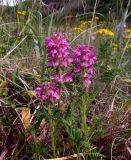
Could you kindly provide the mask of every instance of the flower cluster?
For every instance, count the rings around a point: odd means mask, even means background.
[[[61,83],[68,83],[73,81],[76,77],[81,80],[81,78],[83,82],[87,87],[91,83],[91,79],[93,75],[93,64],[95,63],[96,57],[93,46],[81,45],[77,45],[75,49],[73,50],[67,41],[62,34],[63,33],[59,33],[51,37],[47,37],[45,43],[46,50],[47,56],[47,66],[53,68],[49,76],[51,82],[46,82],[43,84],[39,85],[36,89],[37,96],[38,96],[41,101],[48,101],[51,103],[60,99],[59,92],[62,88],[57,88],[57,86],[62,86],[58,84]]]
[[[131,37],[131,29],[125,29],[123,33],[123,38],[128,39],[130,39]]]
[[[17,11],[17,15],[20,16],[24,16],[28,13],[25,11]]]
[[[52,103],[55,101],[59,100],[60,98],[59,94],[59,90],[56,85],[55,83],[51,82],[45,82],[44,84],[40,84],[40,85],[36,87],[36,94],[38,98],[42,101],[46,101],[46,100]]]
[[[79,25],[75,26],[70,29],[74,32],[75,32],[79,33],[85,30],[87,30],[88,26],[89,28],[92,22],[92,20],[83,20],[81,21],[80,21]],[[99,17],[95,16],[94,19],[94,20],[96,23],[99,19]]]
[[[80,33],[78,32],[82,32],[82,29],[79,27],[74,27],[70,29],[72,30],[72,31]]]
[[[114,32],[110,31],[112,30],[106,29],[100,29],[95,33],[98,34],[103,35],[107,35],[113,37],[114,36]]]
[[[131,49],[131,44],[127,44],[124,49]]]
[[[81,21],[79,25],[75,27],[73,27],[70,29],[74,32],[78,32],[79,33],[87,29],[87,28],[91,23],[90,19],[89,21]]]
[[[69,44],[62,34],[63,33],[60,33],[51,37],[47,37],[45,43],[47,58],[47,60],[48,66],[57,67],[57,66],[62,67],[67,67],[68,65],[72,60],[71,60],[69,51],[71,48]]]
[[[51,67],[54,67],[59,70],[62,70],[62,72],[61,74],[57,73],[58,74],[51,73],[53,74],[49,78],[57,83],[61,83],[70,82],[72,81],[72,78],[67,74],[67,70],[69,65],[72,61],[71,55],[70,53],[71,49],[70,45],[67,41],[65,37],[64,37],[62,33],[57,33],[59,34],[56,34],[51,37],[47,37],[45,43],[46,50],[47,56],[47,65]],[[64,74],[63,72],[64,69]]]
[[[118,45],[116,43],[112,43],[112,49],[113,51],[117,51],[118,49]]]
[[[95,53],[94,52],[94,48],[93,46],[81,45],[77,45],[76,49],[74,50],[74,54],[72,55],[73,61],[72,63],[74,68],[73,71],[75,74],[73,75],[77,76],[75,75],[79,75],[79,73],[82,73],[82,78],[81,76],[82,80],[83,78],[84,84],[89,85],[91,82],[90,78],[91,79],[93,75],[93,64],[95,63],[96,57]]]

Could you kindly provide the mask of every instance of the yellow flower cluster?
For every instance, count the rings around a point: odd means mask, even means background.
[[[74,27],[70,29],[73,31],[76,32],[81,32],[83,30],[79,27]]]
[[[123,38],[128,39],[130,39],[131,37],[131,29],[125,29],[123,33]]]
[[[125,49],[131,49],[131,44],[129,44],[125,46]]]
[[[114,32],[110,31],[112,30],[106,29],[99,29],[100,30],[96,31],[96,34],[105,35],[106,35],[113,37],[114,36]]]
[[[83,31],[88,25],[92,24],[91,23],[90,19],[89,21],[81,21],[79,25],[79,26]]]
[[[99,17],[97,16],[94,17],[95,20],[99,20]]]
[[[131,29],[126,29],[125,28],[124,33],[131,33]]]
[[[108,23],[105,21],[100,21],[99,23],[103,25],[106,25]]]
[[[81,32],[87,28],[87,25],[88,27],[91,23],[91,21],[89,20],[87,21],[80,21],[80,24],[76,27],[72,27],[71,30],[75,32]]]
[[[88,21],[82,21],[81,20],[80,25],[87,25],[91,24],[92,21],[90,20],[86,20]]]
[[[112,43],[112,50],[114,51],[118,50],[118,45],[116,43]]]
[[[25,11],[17,11],[17,15],[22,16],[24,16],[28,13]]]
[[[71,30],[75,32],[81,32],[87,29],[87,27],[89,27],[91,25],[92,21],[90,20],[84,20],[86,21],[83,20],[81,21],[80,21],[79,25],[75,27],[72,27]],[[99,17],[95,16],[94,19],[95,21],[99,20]]]

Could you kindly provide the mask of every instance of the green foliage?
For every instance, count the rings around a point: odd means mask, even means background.
[[[35,80],[34,75],[30,74],[28,74],[24,75],[25,82],[26,81],[30,81]]]
[[[7,82],[1,79],[0,80],[0,96],[7,96],[8,95],[8,91]]]
[[[106,40],[103,42],[104,41],[100,39],[100,44],[98,45],[100,45],[98,49],[98,56],[99,60],[103,60],[104,59],[108,60],[109,56],[110,57],[109,47],[110,43],[110,40]]]
[[[102,74],[100,80],[103,82],[107,82],[105,83],[112,81],[116,76],[120,74],[120,70],[118,69],[112,69],[114,68],[110,69],[106,71]]]
[[[13,82],[17,84],[18,80],[19,73],[19,69],[17,68],[12,74],[12,78]]]

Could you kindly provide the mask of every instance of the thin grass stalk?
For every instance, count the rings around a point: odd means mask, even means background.
[[[44,75],[46,63],[46,52],[45,48],[43,44],[43,37],[40,36],[38,42],[40,49],[42,57],[42,62],[41,75],[41,81],[44,77]],[[39,12],[38,12],[40,16],[40,27],[41,25],[40,29],[39,27],[40,33],[42,33],[42,25],[43,27],[42,20],[42,14]]]
[[[19,47],[20,44],[24,41],[25,41],[26,37],[27,39],[27,34],[18,44],[5,55],[2,59],[3,60],[7,58],[15,49]]]
[[[120,70],[121,67],[123,58],[126,52],[126,48],[124,48],[123,52],[119,61],[118,69],[119,68]],[[128,45],[131,39],[131,38],[129,39],[128,40],[126,44],[126,47]]]
[[[129,0],[125,11],[123,15],[122,19],[116,28],[117,34],[116,33],[116,38],[118,45],[121,41],[122,35],[124,27],[124,26],[126,23],[127,18],[130,16],[131,12],[129,12],[130,4],[131,4],[130,0]]]
[[[44,77],[45,67],[47,62],[46,61],[46,50],[44,46],[44,48],[42,47],[43,48],[42,51],[42,62],[41,75],[41,79],[42,81]],[[48,20],[50,19],[49,23],[48,21],[47,24],[46,28],[47,32],[47,36],[50,36],[51,34],[52,27],[53,25],[53,21],[54,13],[53,13],[49,16],[51,16],[51,20],[49,17]],[[49,25],[48,26],[48,24],[49,24]],[[42,40],[42,42],[43,42],[43,41]],[[43,47],[43,44],[42,45]]]
[[[53,24],[54,12],[53,14],[52,12],[51,17],[48,28],[48,36],[52,35],[51,34],[51,32]]]
[[[91,36],[93,25],[95,15],[96,11],[97,4],[98,0],[96,0],[95,3],[93,12],[91,24],[89,32],[89,36],[88,45],[89,45],[91,40]]]

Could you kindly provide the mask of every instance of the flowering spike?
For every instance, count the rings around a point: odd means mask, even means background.
[[[64,37],[62,33],[57,33],[59,34],[56,34],[51,37],[47,37],[45,41],[45,44],[47,56],[47,64],[48,66],[57,67],[67,67],[69,63],[73,62],[72,61],[70,57],[70,55],[69,51],[71,48],[65,37]]]
[[[81,45],[77,45],[76,49],[74,50],[74,54],[72,56],[73,62],[72,62],[74,69],[73,69],[75,77],[76,77],[76,73],[75,75],[76,72],[79,76],[78,72],[79,73],[83,74],[81,76],[83,77],[81,77],[83,80],[84,84],[89,85],[91,82],[90,78],[91,79],[93,75],[93,64],[94,64],[96,60],[96,56],[94,51],[94,47],[93,46]]]
[[[36,94],[41,101],[43,102],[47,100],[48,101],[51,103],[55,102],[53,101],[58,101],[60,98],[59,93],[59,89],[57,88],[55,83],[51,82],[45,82],[44,84],[40,84],[40,85],[36,87]]]

